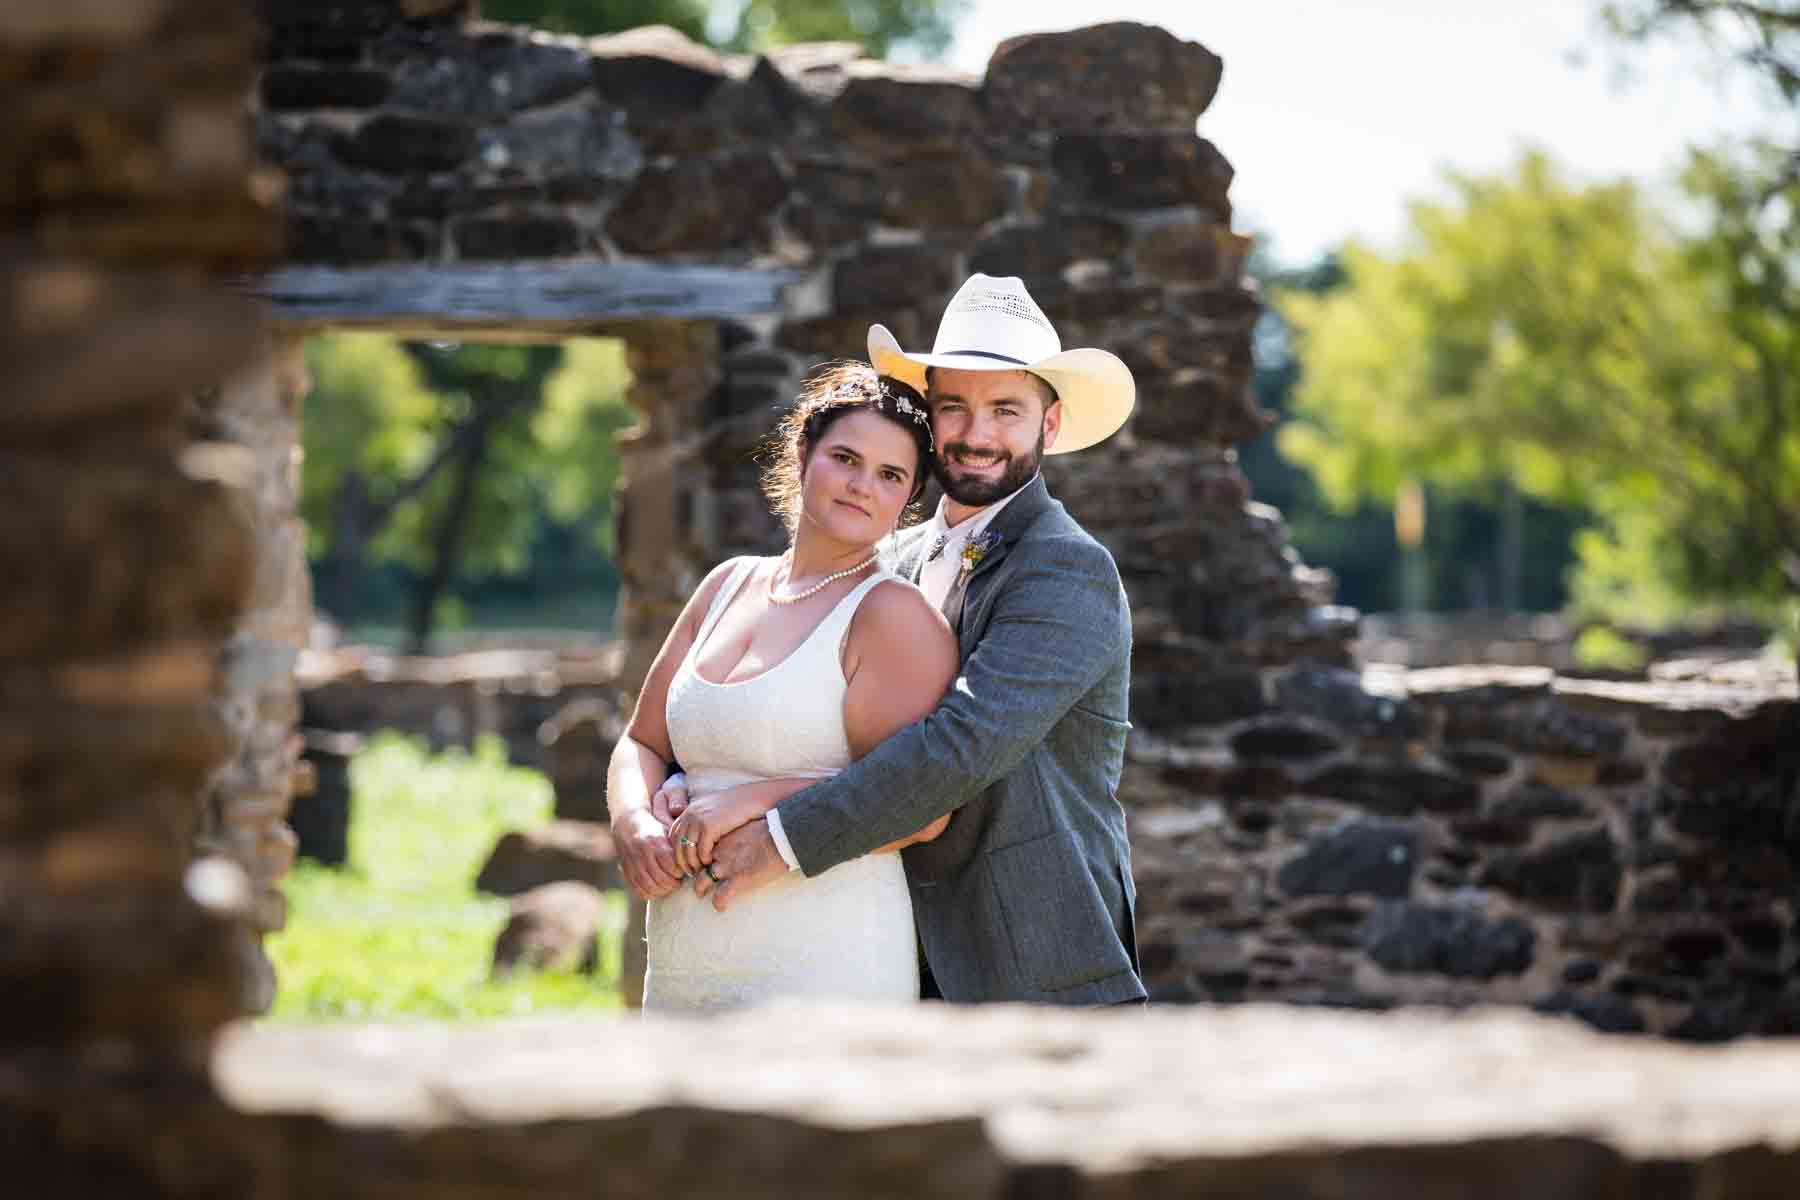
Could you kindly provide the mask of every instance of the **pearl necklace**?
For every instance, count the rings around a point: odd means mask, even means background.
[[[832,583],[861,571],[876,561],[877,555],[872,553],[868,558],[852,567],[827,575],[811,586],[796,594],[788,596],[778,595],[776,591],[775,572],[770,575],[768,587],[768,595],[771,602],[777,604],[790,604],[802,601],[816,594]],[[788,562],[791,572],[791,557],[784,555]]]

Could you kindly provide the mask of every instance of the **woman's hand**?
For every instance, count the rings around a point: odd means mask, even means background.
[[[730,789],[684,803],[670,830],[669,840],[674,849],[676,863],[685,875],[696,875],[713,861],[716,844],[721,837],[753,821],[763,818],[771,805],[754,785]]]
[[[947,828],[954,814],[950,813],[937,818],[915,833],[904,838],[877,848],[870,853],[883,853],[896,852],[908,846],[936,840]]]
[[[671,829],[676,819],[688,805],[689,799],[685,773],[677,772],[663,781],[651,798],[651,810],[666,831]]]
[[[629,886],[644,900],[657,899],[674,892],[681,884],[682,876],[676,864],[671,843],[663,826],[647,811],[641,809],[616,816],[612,823],[612,832],[621,872]]]

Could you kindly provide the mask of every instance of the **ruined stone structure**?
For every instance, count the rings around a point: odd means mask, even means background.
[[[869,322],[880,319],[913,346],[929,340],[943,298],[967,269],[1023,274],[1069,344],[1107,345],[1125,356],[1141,384],[1140,406],[1127,430],[1099,448],[1047,464],[1054,491],[1114,551],[1134,604],[1134,740],[1125,798],[1135,809],[1146,967],[1167,1000],[1279,999],[1338,1004],[1499,1000],[1573,1012],[1601,1025],[1703,1036],[1785,1026],[1794,1016],[1791,876],[1763,864],[1729,885],[1696,879],[1693,863],[1764,850],[1684,821],[1709,799],[1698,783],[1665,784],[1669,747],[1757,704],[1755,694],[1687,697],[1706,713],[1672,722],[1653,698],[1589,718],[1574,707],[1600,703],[1574,685],[1473,686],[1472,697],[1375,696],[1347,671],[1353,616],[1330,606],[1329,580],[1295,562],[1277,512],[1252,503],[1230,447],[1263,428],[1246,392],[1256,302],[1240,279],[1245,241],[1229,231],[1229,166],[1192,128],[1218,84],[1218,60],[1159,32],[1121,24],[1009,45],[980,81],[866,62],[839,48],[799,47],[757,60],[723,58],[663,30],[578,42],[450,21],[387,27],[325,53],[312,26],[281,26],[262,86],[261,145],[290,175],[291,257],[316,263],[270,285],[279,306],[307,321],[426,322],[439,299],[398,289],[430,263],[469,292],[456,317],[472,324],[520,264],[549,257],[579,273],[590,259],[716,267],[778,266],[786,286],[765,312],[730,321],[600,322],[630,341],[644,423],[628,440],[622,524],[624,687],[639,676],[690,587],[720,557],[776,544],[749,458],[803,369],[822,355],[859,355]],[[1793,768],[1781,756],[1744,752],[1739,769],[1792,812]],[[535,294],[504,332],[566,332],[584,325]],[[1793,716],[1780,701],[1741,726],[1752,745]]]
[[[945,298],[968,270],[1023,275],[1069,345],[1107,345],[1128,360],[1140,384],[1139,409],[1124,434],[1056,471],[1052,486],[1114,550],[1140,613],[1138,673],[1147,706],[1179,706],[1214,653],[1251,664],[1308,654],[1343,663],[1350,624],[1327,609],[1329,582],[1293,563],[1275,513],[1243,506],[1248,490],[1229,447],[1263,428],[1246,390],[1256,302],[1241,278],[1247,240],[1229,231],[1229,165],[1193,128],[1217,87],[1221,64],[1203,48],[1139,26],[1110,26],[1003,48],[983,80],[867,62],[850,47],[800,46],[759,59],[726,59],[662,29],[577,42],[451,20],[384,27],[348,48],[341,27],[320,33],[301,6],[276,6],[275,62],[262,75],[261,150],[289,174],[290,261],[315,265],[280,273],[268,288],[281,311],[306,322],[449,325],[436,292],[404,289],[428,263],[461,291],[455,324],[515,336],[597,331],[627,338],[644,422],[627,440],[619,555],[626,588],[618,631],[630,647],[621,678],[635,679],[703,570],[729,553],[768,548],[779,536],[757,490],[750,456],[807,366],[824,356],[861,356],[868,324],[882,320],[908,345],[928,342]],[[774,268],[785,289],[759,312],[731,321],[611,322],[545,301],[520,264],[551,260],[580,281],[586,260],[646,265]]]
[[[288,174],[289,263],[265,288],[290,323],[445,329],[507,337],[605,333],[626,338],[642,422],[625,440],[620,529],[622,683],[636,681],[703,571],[730,554],[771,549],[781,537],[760,496],[752,455],[807,367],[827,356],[861,356],[868,324],[880,319],[909,345],[928,341],[945,297],[968,270],[1023,275],[1066,341],[1115,348],[1135,370],[1141,398],[1130,426],[1104,446],[1051,469],[1053,488],[1114,552],[1137,609],[1134,707],[1157,724],[1212,690],[1214,667],[1242,676],[1301,655],[1343,664],[1353,623],[1329,605],[1329,580],[1295,563],[1276,513],[1251,505],[1231,445],[1263,429],[1248,392],[1251,327],[1260,309],[1241,277],[1247,240],[1229,231],[1229,164],[1193,127],[1215,93],[1221,64],[1204,48],[1140,26],[1109,26],[1005,47],[982,79],[866,62],[851,47],[803,46],[756,59],[727,59],[661,29],[581,41],[444,19],[322,27],[305,6],[276,5],[271,63],[262,76],[258,133],[263,154]],[[764,274],[696,284],[691,307],[742,303],[758,278],[783,286],[738,320],[609,320],[590,262],[679,271],[753,266]]]
[[[1800,752],[1792,687],[1757,678],[1620,684],[1559,678],[1544,669],[1454,668],[1366,676],[1303,664],[1275,672],[1205,724],[1134,740],[1129,779],[1146,974],[1158,999],[1263,1000],[1371,1008],[1408,1003],[1511,1003],[1578,1017],[1601,1029],[1712,1041],[1749,1032],[1800,1033],[1794,923],[1800,847],[1794,833]]]
[[[7,132],[0,145],[0,348],[5,363],[0,557],[8,584],[0,630],[0,1123],[7,1188],[40,1195],[139,1194],[155,1150],[129,1146],[147,1114],[214,1106],[205,1072],[212,1034],[267,991],[253,932],[280,923],[265,884],[284,868],[291,843],[283,825],[293,717],[292,618],[306,619],[305,574],[291,520],[292,386],[277,382],[282,361],[258,304],[220,286],[222,274],[265,267],[279,244],[279,222],[241,129],[258,30],[237,2],[74,4],[29,0],[0,7],[0,83]]]
[[[1229,168],[1190,127],[1217,85],[1218,61],[1157,31],[1119,25],[1010,44],[980,82],[880,67],[819,46],[741,63],[648,32],[576,44],[466,23],[463,0],[267,0],[262,28],[227,0],[17,0],[0,7],[0,340],[7,361],[0,706],[0,1178],[29,1196],[254,1197],[717,1193],[697,1145],[733,1153],[739,1194],[1048,1196],[1790,1195],[1800,1174],[1791,1052],[1750,1045],[1717,1055],[1592,1036],[1518,1015],[1463,1022],[1282,1012],[767,1014],[721,1024],[710,1058],[669,1066],[665,1033],[640,1025],[234,1038],[211,1076],[215,1031],[259,1002],[254,935],[281,920],[271,884],[293,847],[279,821],[294,772],[292,657],[308,606],[293,517],[294,339],[320,324],[359,323],[424,333],[625,336],[645,419],[630,443],[624,531],[629,679],[706,562],[770,538],[742,454],[814,355],[855,352],[872,316],[915,343],[964,269],[1022,271],[1070,341],[1118,347],[1144,384],[1141,412],[1114,445],[1058,467],[1054,487],[1116,551],[1137,609],[1139,738],[1130,775],[1145,873],[1145,959],[1171,998],[1316,988],[1327,1003],[1381,1001],[1384,978],[1324,958],[1347,948],[1393,972],[1461,984],[1538,938],[1532,971],[1631,1002],[1659,1030],[1701,1009],[1638,958],[1685,963],[1697,998],[1748,982],[1774,1029],[1792,970],[1792,700],[1745,702],[1742,718],[1698,718],[1542,680],[1407,681],[1408,696],[1384,696],[1341,674],[1350,622],[1287,550],[1277,515],[1249,504],[1227,447],[1261,427],[1243,391],[1254,302],[1239,281],[1243,244],[1227,230]],[[1569,914],[1552,929],[1507,914],[1508,896]],[[260,149],[288,181],[256,165],[243,117],[251,95]],[[1249,966],[1218,970],[1225,933]],[[1362,809],[1391,823],[1329,824]]]
[[[304,551],[304,528],[299,516],[298,409],[307,385],[298,337],[272,334],[257,349],[255,365],[219,387],[202,389],[191,398],[188,428],[199,444],[191,453],[231,458],[241,473],[232,480],[250,523],[254,558],[248,606],[218,658],[218,710],[236,750],[207,788],[195,850],[232,861],[246,872],[252,888],[251,926],[258,935],[280,930],[285,922],[285,901],[277,884],[293,860],[297,840],[287,821],[301,744],[295,664],[308,639],[312,615],[310,577]],[[250,1000],[252,1011],[265,1011],[272,1002],[276,979],[259,952]]]

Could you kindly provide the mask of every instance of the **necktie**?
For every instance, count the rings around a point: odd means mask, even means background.
[[[960,619],[962,614],[970,571],[965,568],[958,570],[951,583],[940,610],[953,630],[960,633]]]

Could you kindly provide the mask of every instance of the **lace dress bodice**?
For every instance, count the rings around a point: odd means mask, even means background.
[[[812,878],[795,873],[743,897],[723,914],[685,888],[649,905],[645,1008],[703,1011],[741,1006],[784,995],[912,1002],[918,994],[916,945],[910,899],[900,858],[891,852],[852,860]],[[840,649],[859,604],[877,585],[894,577],[880,572],[848,592],[788,656],[752,678],[720,685],[699,676],[694,662],[730,603],[754,571],[757,559],[739,559],[720,588],[668,690],[666,713],[670,742],[695,797],[762,779],[827,777],[851,762],[843,715],[846,690]]]

